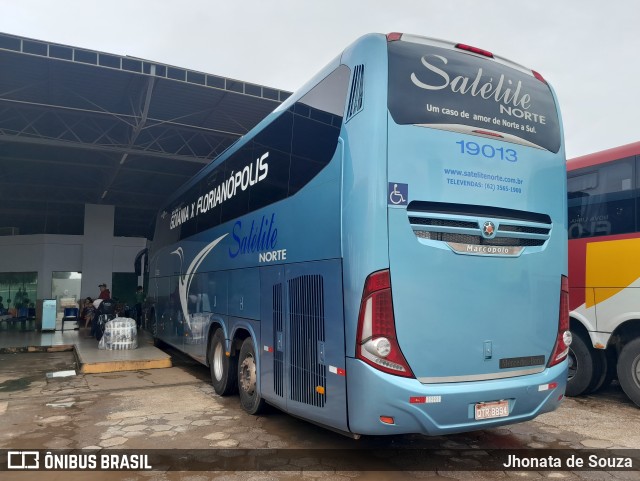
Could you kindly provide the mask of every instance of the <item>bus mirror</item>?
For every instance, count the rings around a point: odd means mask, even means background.
[[[134,268],[136,276],[140,276],[148,270],[148,266],[147,255],[148,250],[149,249],[145,248],[138,253],[134,261]],[[144,256],[144,268],[143,270],[142,259]]]

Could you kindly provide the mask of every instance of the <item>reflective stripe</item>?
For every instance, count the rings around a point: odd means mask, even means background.
[[[469,381],[477,381],[508,378],[520,376],[541,373],[545,368],[544,366],[531,369],[504,372],[473,375],[457,376],[433,377],[422,377],[418,378],[418,381],[424,384],[441,383],[464,382]]]

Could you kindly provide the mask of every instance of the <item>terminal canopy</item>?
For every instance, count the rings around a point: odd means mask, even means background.
[[[0,235],[21,234],[83,234],[85,204],[115,205],[114,236],[151,237],[155,213],[167,197],[201,168],[252,128],[291,93],[280,90],[128,56],[122,56],[0,33]]]

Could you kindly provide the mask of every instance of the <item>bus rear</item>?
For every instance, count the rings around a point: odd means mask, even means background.
[[[449,433],[527,420],[557,407],[564,394],[567,372],[568,328],[565,161],[559,114],[552,89],[540,75],[481,49],[400,34],[388,36],[388,106],[386,215],[388,219],[388,268],[371,273],[364,282],[358,322],[355,359],[349,367],[349,418],[351,431],[387,434],[407,432]],[[366,393],[376,392],[376,403],[367,403]]]

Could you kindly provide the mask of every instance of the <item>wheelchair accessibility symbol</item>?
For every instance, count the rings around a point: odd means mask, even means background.
[[[407,205],[408,201],[408,184],[396,183],[388,182],[388,204],[393,205]]]

